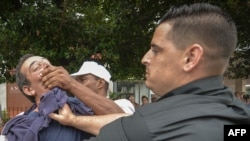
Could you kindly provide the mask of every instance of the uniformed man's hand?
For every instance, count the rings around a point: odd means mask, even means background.
[[[58,114],[56,113],[52,113],[48,116],[51,118],[59,122],[60,124],[65,125],[69,125],[69,126],[73,124],[75,120],[74,120],[76,116],[73,114],[70,108],[66,103],[60,110],[59,108]]]

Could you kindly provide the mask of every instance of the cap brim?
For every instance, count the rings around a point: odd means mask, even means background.
[[[83,73],[75,72],[77,73],[70,74],[70,76],[75,77],[81,75],[85,75],[87,73]]]

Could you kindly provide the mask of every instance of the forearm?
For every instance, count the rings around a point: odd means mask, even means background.
[[[98,95],[90,89],[82,85],[76,81],[72,81],[71,86],[71,87],[69,90],[69,91],[93,110],[96,115],[100,115],[118,113],[124,113],[124,111],[114,102],[112,100],[102,96]]]
[[[111,100],[105,97],[99,95],[94,92],[85,86],[84,86],[69,75],[67,71],[62,67],[48,66],[44,71],[42,75],[43,86],[46,88],[51,89],[55,87],[59,87],[67,91],[68,91],[80,99],[81,101],[92,109],[96,115],[110,114],[115,113],[123,113],[123,110]]]
[[[98,135],[101,128],[107,124],[121,117],[128,116],[131,114],[119,113],[121,114],[100,115],[98,116],[75,116],[71,123],[69,125],[86,132],[96,135]]]

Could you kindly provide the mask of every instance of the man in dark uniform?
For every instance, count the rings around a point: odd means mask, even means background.
[[[227,68],[230,57],[233,53],[237,43],[237,31],[234,23],[228,15],[220,8],[211,4],[199,3],[198,4],[186,5],[176,8],[172,8],[161,18],[152,38],[149,51],[144,56],[141,61],[146,67],[145,77],[146,77],[145,85],[161,98],[157,101],[138,108],[133,115],[116,119],[118,115],[107,115],[114,121],[102,127],[101,125],[94,133],[99,135],[90,139],[90,141],[170,141],[223,141],[224,125],[245,124],[250,124],[250,112],[244,104],[236,98],[230,89],[223,84],[223,74]],[[92,132],[100,120],[94,119],[99,117],[95,117],[73,116],[67,108],[63,108],[64,114],[58,115],[54,114],[51,117],[65,124],[79,127],[88,132]],[[108,123],[106,119],[104,124]]]

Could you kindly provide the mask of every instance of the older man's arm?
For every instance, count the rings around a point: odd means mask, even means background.
[[[59,110],[58,114],[54,113],[50,114],[50,118],[51,118],[58,121],[60,123],[64,125],[70,126],[95,135],[98,135],[101,128],[105,125],[121,117],[128,116],[132,114],[121,113],[105,115],[91,116],[86,116],[74,115],[67,104],[65,104],[62,109]]]

